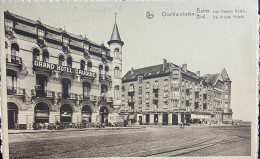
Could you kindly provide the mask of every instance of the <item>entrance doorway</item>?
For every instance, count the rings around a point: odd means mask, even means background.
[[[46,103],[42,102],[38,103],[35,107],[35,111],[34,109],[35,115],[35,123],[49,123],[49,107]]]
[[[163,125],[168,125],[168,114],[165,114],[164,112],[163,117]]]
[[[154,114],[154,123],[157,124],[158,122],[158,114]]]
[[[142,116],[139,116],[139,125],[142,125]]]
[[[83,125],[85,123],[91,123],[91,118],[92,114],[91,107],[87,105],[86,105],[82,107],[82,113],[81,111],[82,115],[82,121]]]
[[[178,114],[172,114],[172,125],[178,125]]]
[[[146,114],[146,124],[149,124],[150,122],[150,114]]]
[[[71,106],[69,104],[65,104],[61,106],[60,111],[60,119],[61,123],[71,123],[72,121],[72,115],[73,111]]]
[[[11,129],[18,128],[18,108],[16,104],[11,102],[9,103],[8,104],[8,129]]]
[[[107,127],[108,125],[108,111],[107,107],[104,106],[100,108],[101,122],[102,125],[104,122]]]

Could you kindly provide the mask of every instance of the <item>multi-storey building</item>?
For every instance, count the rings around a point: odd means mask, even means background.
[[[200,76],[200,71],[193,73],[187,69],[187,63],[180,66],[174,64],[164,59],[162,64],[152,66],[138,69],[132,69],[126,73],[122,80],[122,104],[121,113],[126,112],[130,114],[129,118],[132,122],[136,122],[139,124],[153,124],[176,125],[180,123],[220,123],[232,120],[232,109],[230,108],[231,86],[231,82],[225,68],[223,69],[221,73],[216,74]]]
[[[42,23],[38,20],[34,21],[14,14],[7,11],[4,13],[5,19],[5,42],[6,60],[8,104],[8,122],[9,128],[31,128],[34,123],[55,123],[57,122],[71,124],[78,124],[91,122],[100,123],[116,122],[119,117],[117,113],[121,105],[121,89],[122,49],[124,43],[120,37],[117,25],[115,22],[111,38],[108,42],[109,48],[105,47],[104,44],[98,44],[80,35],[76,35],[69,33],[62,29],[58,29]]]

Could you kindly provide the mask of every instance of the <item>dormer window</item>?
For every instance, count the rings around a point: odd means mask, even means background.
[[[165,79],[164,82],[164,86],[168,86],[168,79]]]
[[[178,75],[179,74],[179,70],[173,70],[173,73],[174,75]]]
[[[143,79],[143,76],[138,76],[138,82],[139,84],[142,83]]]
[[[44,30],[40,29],[38,29],[38,39],[40,40],[44,40]]]
[[[5,30],[9,32],[13,32],[13,21],[8,19],[5,19]]]
[[[68,47],[69,43],[69,39],[67,37],[63,37],[63,43],[65,47]]]

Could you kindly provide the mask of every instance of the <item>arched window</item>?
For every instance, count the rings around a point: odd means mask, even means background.
[[[92,71],[92,64],[93,63],[89,62],[87,64],[87,69],[88,71]]]
[[[155,86],[159,86],[159,82],[156,80],[154,84]]]
[[[115,72],[114,76],[116,77],[120,77],[120,74],[119,67],[115,67],[115,71],[114,74]]]
[[[7,49],[8,48],[8,44],[5,40],[5,49]]]
[[[117,48],[115,48],[114,53],[114,57],[116,58],[120,58],[120,56],[119,49]]]
[[[99,65],[99,74],[103,74],[103,66],[101,65]]]
[[[39,61],[40,59],[40,51],[39,50],[35,48],[34,50],[33,48],[33,59],[34,61],[37,60]]]
[[[59,57],[59,65],[60,65],[64,66],[65,62],[64,64],[64,57],[65,56],[61,55]]]
[[[120,90],[119,92],[120,88],[119,86],[115,86],[115,91],[114,89],[115,93],[114,95],[115,99],[119,99],[120,97]]]
[[[16,43],[12,43],[14,44],[11,44],[11,55],[14,56],[18,56],[19,54],[19,47]]]
[[[85,70],[85,61],[83,60],[81,60],[80,64],[80,68],[81,70]]]
[[[138,76],[138,83],[142,83],[143,79],[143,76]]]
[[[109,73],[109,67],[107,66],[105,66],[105,75],[108,75]]]
[[[72,58],[73,57],[69,56],[67,58],[67,66],[72,67]]]
[[[148,80],[146,83],[146,88],[149,88],[150,86],[150,82]]]
[[[130,84],[129,86],[129,90],[134,91],[134,84]]]
[[[164,82],[164,86],[168,86],[168,79],[165,79]]]
[[[48,51],[43,51],[42,58],[43,56],[43,62],[49,62],[49,55]]]

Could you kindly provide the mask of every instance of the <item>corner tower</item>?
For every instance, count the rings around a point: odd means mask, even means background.
[[[117,113],[120,108],[122,103],[121,102],[122,76],[122,47],[124,44],[125,43],[121,40],[118,28],[116,21],[116,16],[117,14],[115,12],[115,22],[110,40],[109,39],[108,43],[110,50],[110,54],[113,58],[112,67],[112,89],[114,100],[114,105],[113,103],[115,113]]]

